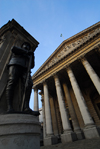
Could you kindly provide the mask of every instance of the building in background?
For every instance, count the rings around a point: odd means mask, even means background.
[[[42,123],[43,123],[43,117],[42,112],[42,108],[40,108],[39,111],[40,113],[39,118],[39,122]]]
[[[75,35],[68,39],[63,41],[61,44],[37,71],[32,77],[34,86],[34,106],[37,107],[38,101],[38,90],[41,90],[42,103],[43,121],[43,130],[44,146],[58,143],[60,140],[63,144],[65,142],[69,142],[77,140],[86,139],[96,138],[100,136],[100,21],[92,26]],[[36,107],[35,110],[39,110]]]
[[[41,125],[41,129],[40,142],[40,146],[43,146],[43,119],[42,108],[39,109],[40,114],[39,117],[39,121]]]

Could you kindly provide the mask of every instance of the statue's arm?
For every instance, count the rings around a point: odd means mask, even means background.
[[[34,52],[30,50],[30,52],[29,50],[27,54],[30,56],[32,56],[31,65],[31,69],[35,66],[35,62],[34,58],[35,60],[34,53]]]
[[[13,53],[19,55],[27,54],[29,52],[27,50],[14,46],[14,48],[13,46],[11,50],[12,52]]]

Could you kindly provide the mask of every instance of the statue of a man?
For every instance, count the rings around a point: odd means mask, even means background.
[[[26,113],[32,114],[36,116],[40,115],[39,114],[39,111],[33,111],[29,108],[29,104],[30,96],[33,84],[30,73],[27,80],[27,71],[29,66],[30,58],[31,56],[32,58],[31,63],[31,67],[30,69],[34,67],[34,53],[32,52],[30,44],[26,42],[24,42],[21,47],[22,48],[16,47],[15,46],[11,49],[12,53],[12,57],[8,65],[9,71],[9,76],[6,89],[7,109],[8,107],[7,112],[8,113],[13,113],[15,112],[12,105],[13,105],[14,90],[16,85],[20,78],[21,78],[21,80],[25,89],[26,80],[27,82],[27,84],[26,89],[24,94],[25,94],[24,102],[23,107],[23,111]]]

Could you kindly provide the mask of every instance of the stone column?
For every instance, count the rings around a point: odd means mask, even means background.
[[[69,119],[65,105],[64,100],[64,99],[61,87],[59,79],[57,75],[54,75],[54,77],[56,89],[58,100],[59,107],[61,115],[62,122],[64,134],[61,135],[62,142],[70,142],[74,140],[74,135],[71,134],[73,134],[71,128],[69,121]]]
[[[77,117],[75,111],[72,101],[70,95],[68,88],[66,83],[63,83],[63,87],[65,95],[65,97],[67,101],[69,109],[70,114],[71,116],[72,122],[74,129],[75,133],[77,134],[77,138],[80,139],[84,138],[83,137],[82,130],[81,132],[80,128]]]
[[[34,111],[38,111],[39,110],[38,99],[38,90],[35,86],[34,91]]]
[[[57,120],[56,113],[55,109],[54,98],[50,96],[50,106],[52,107],[51,111],[52,121],[53,131],[55,136],[58,136],[58,129]]]
[[[41,98],[42,104],[42,111],[43,123],[43,137],[45,140],[46,136],[46,126],[45,119],[45,115],[44,102],[44,97],[42,93],[41,97],[42,95],[42,100]]]
[[[49,136],[53,134],[52,125],[51,115],[50,106],[49,96],[48,87],[46,82],[44,82],[43,86],[44,84],[44,99],[45,107],[45,111],[46,125],[46,134]]]
[[[43,135],[42,134],[40,140],[42,140],[43,139],[43,143],[46,136],[46,124],[45,124],[44,96],[42,91],[38,93],[41,95],[41,102],[42,102],[42,115],[40,115],[40,118],[42,116],[43,119],[43,131],[41,133],[43,133]],[[43,138],[42,137],[43,137]],[[43,144],[44,144],[44,143]]]
[[[98,133],[93,121],[91,116],[88,110],[88,108],[86,104],[83,96],[82,95],[81,91],[74,75],[71,69],[72,68],[67,68],[67,72],[72,86],[76,99],[81,113],[85,126],[84,133],[86,138],[93,138],[98,137]]]
[[[52,143],[53,130],[52,129],[52,121],[51,116],[50,105],[49,96],[48,87],[46,82],[43,83],[44,93],[44,100],[45,114],[46,128],[46,138],[44,140],[44,145],[46,146],[47,145],[51,145]]]
[[[100,94],[100,79],[97,75],[95,71],[93,69],[89,63],[86,59],[87,58],[82,58],[81,61],[88,74],[91,79],[99,94]]]

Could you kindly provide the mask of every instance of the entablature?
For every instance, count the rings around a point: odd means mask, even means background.
[[[85,44],[79,47],[68,55],[62,59],[54,65],[50,67],[51,68],[45,70],[40,74],[34,78],[33,77],[33,81],[34,85],[37,85],[41,83],[41,81],[42,83],[44,79],[47,79],[52,76],[56,73],[60,71],[66,67],[67,66],[71,65],[71,64],[85,56],[86,54],[94,50],[95,52],[95,50],[98,46],[99,44],[100,46],[100,35],[99,38],[93,39],[93,40],[88,42]]]

